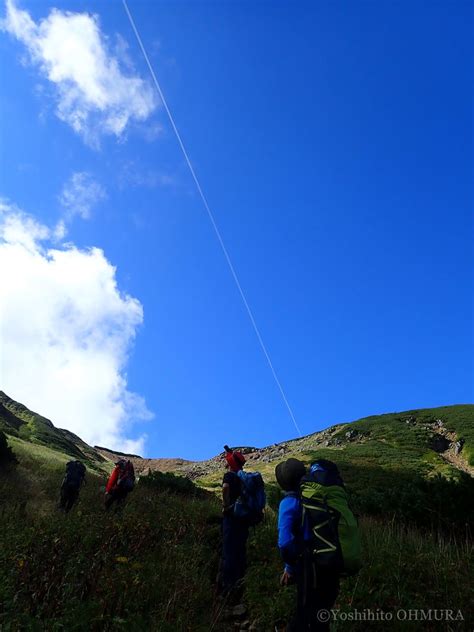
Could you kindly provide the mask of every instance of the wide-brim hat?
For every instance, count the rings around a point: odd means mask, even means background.
[[[306,473],[306,468],[303,462],[294,458],[290,458],[278,464],[275,469],[275,473],[277,481],[281,488],[285,491],[293,491],[298,487],[301,479]]]

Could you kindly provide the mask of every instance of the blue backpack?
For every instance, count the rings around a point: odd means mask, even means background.
[[[266,501],[266,497],[264,487],[264,483],[261,474],[257,472],[245,472],[241,469],[237,474],[241,483],[241,494],[234,504],[234,515],[239,518],[244,520],[250,526],[254,526],[261,522],[263,518]]]

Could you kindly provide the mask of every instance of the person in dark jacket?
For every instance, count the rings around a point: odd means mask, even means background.
[[[311,532],[307,521],[303,522],[303,510],[299,492],[300,481],[307,471],[303,463],[296,459],[291,458],[277,465],[275,472],[277,481],[286,494],[279,505],[278,530],[278,544],[285,567],[280,583],[285,586],[295,582],[297,586],[297,595],[296,614],[286,628],[287,632],[330,632],[330,612],[333,607],[339,592],[339,571],[316,569],[309,545],[311,541]]]
[[[122,509],[128,494],[134,488],[135,478],[134,467],[130,460],[120,459],[117,463],[109,478],[106,486],[105,505],[106,510],[109,510],[113,503],[116,502],[116,510]]]
[[[246,545],[248,537],[249,527],[245,520],[235,516],[233,512],[235,503],[241,494],[241,482],[237,473],[244,467],[245,459],[241,452],[232,450],[225,445],[226,472],[223,477],[222,490],[223,513],[222,532],[222,552],[219,588],[224,595],[229,593],[236,588],[244,576],[246,567]]]
[[[61,486],[60,493],[59,509],[65,513],[68,513],[72,508],[79,496],[80,488],[85,481],[86,469],[83,463],[77,460],[71,460],[66,465],[66,472]]]

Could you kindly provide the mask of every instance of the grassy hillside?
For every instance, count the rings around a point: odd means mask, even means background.
[[[282,566],[276,547],[276,498],[271,499],[265,522],[252,532],[249,543],[249,563],[244,596],[248,612],[239,625],[215,595],[214,579],[217,571],[219,540],[219,505],[215,496],[197,488],[189,479],[156,473],[141,479],[121,515],[106,514],[102,506],[104,477],[90,471],[77,506],[67,517],[57,511],[55,506],[66,457],[52,450],[13,439],[12,443],[20,464],[0,478],[0,629],[5,630],[100,630],[201,631],[251,628],[258,632],[282,631],[294,604],[294,588],[282,589],[278,581]],[[466,535],[457,535],[410,527],[405,522],[362,516],[360,522],[364,548],[365,565],[358,577],[344,581],[336,607],[349,613],[353,608],[392,611],[398,608],[460,608],[466,621],[473,617],[470,582],[473,558],[472,543]],[[391,625],[389,629],[438,630],[469,629],[463,626],[427,625],[418,623],[404,626]],[[338,624],[333,629],[367,630],[366,623],[353,624],[349,627]],[[387,625],[372,624],[370,629],[385,630]]]
[[[105,513],[102,502],[107,466],[88,456],[87,484],[82,490],[78,505],[66,517],[55,509],[65,464],[71,455],[48,424],[36,419],[22,419],[27,413],[11,405],[3,417],[4,426],[18,424],[7,440],[19,463],[2,468],[0,475],[0,630],[113,630],[188,631],[253,630],[258,632],[283,631],[294,603],[294,588],[282,589],[278,582],[282,567],[276,546],[276,515],[280,494],[272,478],[276,462],[293,455],[308,462],[323,455],[339,464],[359,519],[364,548],[364,566],[358,577],[344,580],[336,606],[343,613],[367,609],[394,612],[398,609],[460,609],[465,622],[370,623],[370,630],[465,630],[474,618],[472,588],[473,554],[471,526],[474,522],[474,480],[434,448],[444,447],[465,439],[459,457],[471,446],[474,406],[460,406],[371,417],[260,450],[246,448],[249,467],[261,471],[267,483],[269,502],[265,522],[252,532],[248,545],[249,563],[243,599],[248,611],[239,621],[216,596],[214,582],[218,565],[220,504],[217,496],[223,471],[221,457],[197,464],[177,463],[198,480],[197,485],[188,478],[155,472],[149,477],[142,476],[121,514]],[[333,630],[367,630],[367,622],[334,623]],[[24,423],[32,424],[31,434],[20,435]],[[55,439],[37,430],[43,423]]]
[[[110,469],[111,463],[106,457],[90,446],[72,432],[55,427],[50,420],[30,410],[24,405],[13,400],[0,390],[0,429],[8,435],[19,438],[29,443],[54,449],[66,455],[70,458],[80,459],[90,467],[99,471]]]
[[[450,485],[449,481],[464,482],[469,487],[471,479],[464,473],[474,473],[474,469],[470,463],[474,432],[474,405],[467,405],[410,411],[369,417],[351,423],[337,425],[323,431],[261,450],[249,451],[246,455],[248,469],[261,471],[268,485],[277,493],[274,474],[275,465],[284,458],[295,457],[309,463],[318,458],[327,458],[337,463],[349,488],[354,506],[362,513],[394,515],[403,511],[404,517],[417,515],[417,522],[425,518],[425,523],[437,518],[440,522],[450,521],[451,517],[446,518],[438,506],[441,502],[447,505],[463,486]],[[220,487],[221,468],[213,466],[208,473],[195,479],[208,490]],[[473,504],[466,501],[456,515],[459,523],[467,522],[471,517],[474,524]],[[456,456],[453,449],[459,441],[462,447]],[[435,451],[447,446],[447,450]]]
[[[213,594],[212,582],[217,568],[216,547],[219,529],[216,522],[217,504],[214,497],[198,489],[189,481],[169,475],[166,480],[140,481],[122,514],[106,513],[103,508],[103,488],[106,479],[93,471],[88,473],[86,486],[82,489],[78,505],[66,516],[57,511],[56,504],[67,457],[46,447],[27,444],[20,439],[12,439],[11,443],[20,463],[0,478],[0,630],[59,630],[209,630],[212,620]]]
[[[368,442],[376,445],[385,444],[405,454],[411,454],[416,459],[426,460],[426,452],[431,446],[436,424],[441,422],[448,432],[456,433],[456,439],[463,442],[462,453],[468,464],[474,466],[474,405],[458,405],[454,406],[409,411],[402,413],[394,413],[364,418],[350,424],[350,429]],[[335,434],[334,438],[343,439],[346,432],[342,429]]]
[[[381,520],[362,515],[359,520],[363,548],[364,566],[357,577],[342,580],[340,594],[334,608],[344,613],[368,610],[392,613],[395,618],[398,609],[419,609],[428,610],[437,608],[461,610],[464,620],[454,624],[438,622],[374,622],[356,621],[335,623],[330,629],[363,632],[370,630],[470,630],[469,624],[474,618],[471,581],[474,560],[472,542],[465,536],[452,537],[408,527],[402,522]],[[263,527],[257,530],[250,547],[250,565],[246,581],[246,598],[250,611],[258,622],[258,629],[266,632],[275,629],[282,630],[294,603],[295,588],[281,589],[278,583],[281,564],[275,545],[276,520],[271,517]]]

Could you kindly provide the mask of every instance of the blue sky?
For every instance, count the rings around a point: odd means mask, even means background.
[[[130,7],[302,433],[370,414],[472,401],[472,8],[470,3],[280,2],[131,2]],[[0,36],[3,95],[1,117],[1,195],[5,203],[4,218],[20,213],[23,231],[26,214],[51,233],[36,241],[36,256],[53,266],[47,247],[76,256],[78,279],[93,247],[100,249],[89,277],[69,283],[57,256],[44,302],[63,307],[34,325],[35,352],[28,357],[24,331],[15,329],[19,314],[36,307],[24,303],[31,283],[41,302],[41,278],[25,272],[24,283],[10,284],[8,328],[4,332],[4,390],[89,440],[134,446],[150,456],[210,457],[225,444],[263,445],[294,437],[296,432],[264,358],[165,113],[153,92],[148,71],[120,2],[25,2],[10,10],[27,12],[36,28],[6,26]],[[130,82],[117,98],[127,120],[120,130],[113,98],[101,109],[78,98],[74,111],[63,109],[74,81],[55,81],[45,68],[53,48],[38,48],[53,5],[67,27],[68,12],[83,14],[86,27],[94,19],[104,51],[120,65],[121,76],[103,90],[118,91],[121,77],[134,77],[138,92],[129,97]],[[51,332],[91,307],[84,302],[99,267],[108,280],[109,299],[94,301],[94,318],[51,343]],[[98,387],[103,357],[97,351],[111,348],[106,399]],[[108,402],[122,406],[105,433],[99,433]],[[82,129],[74,129],[73,117],[81,106],[87,109]],[[72,72],[88,73],[92,67],[86,63]],[[81,370],[72,366],[76,353]]]

